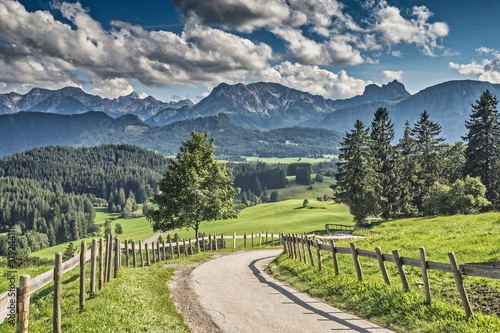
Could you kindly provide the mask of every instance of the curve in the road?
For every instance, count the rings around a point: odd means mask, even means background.
[[[289,287],[265,273],[264,268],[281,251],[277,250],[263,250],[243,252],[218,258],[207,262],[194,269],[191,275],[191,285],[199,299],[199,303],[217,325],[225,332],[338,332],[385,333],[391,331],[367,321],[346,313],[297,291]]]

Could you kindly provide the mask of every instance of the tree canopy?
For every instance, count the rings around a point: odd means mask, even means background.
[[[209,139],[209,132],[204,134],[192,132],[189,140],[183,142],[180,151],[170,163],[158,185],[160,193],[153,196],[151,200],[152,205],[157,205],[158,209],[150,209],[146,214],[155,231],[164,231],[176,228],[193,228],[197,236],[201,222],[233,218],[237,217],[238,213],[233,206],[233,197],[239,192],[239,188],[235,188],[231,186],[234,180],[231,170],[227,168],[225,164],[215,161],[214,148],[214,138]]]

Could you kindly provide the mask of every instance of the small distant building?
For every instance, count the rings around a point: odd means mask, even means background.
[[[133,217],[138,217],[138,214],[136,212],[132,212],[130,216]]]

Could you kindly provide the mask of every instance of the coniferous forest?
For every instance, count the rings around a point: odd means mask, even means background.
[[[459,141],[452,145],[444,143],[444,139],[440,136],[441,126],[430,119],[430,114],[424,110],[413,127],[406,123],[404,133],[397,144],[393,145],[394,135],[394,126],[385,107],[377,109],[370,127],[357,120],[352,131],[345,135],[341,145],[337,172],[335,176],[338,183],[332,186],[339,202],[347,204],[357,223],[361,224],[368,223],[367,217],[395,218],[441,214],[470,213],[500,208],[500,119],[497,108],[498,100],[487,89],[472,107],[469,121],[465,123],[468,133],[463,138],[465,142]]]
[[[144,149],[128,145],[104,145],[99,147],[85,148],[76,148],[64,146],[52,146],[35,149],[5,157],[0,160],[0,233],[6,232],[12,225],[19,234],[17,248],[24,249],[29,248],[32,252],[50,246],[92,235],[99,230],[94,222],[95,214],[94,206],[107,206],[111,211],[122,212],[136,208],[137,204],[145,201],[157,191],[157,183],[166,167],[168,162],[164,156]],[[0,256],[6,252],[7,236],[1,236],[0,241]]]

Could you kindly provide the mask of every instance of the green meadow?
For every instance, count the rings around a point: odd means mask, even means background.
[[[282,163],[280,164],[303,163],[311,163],[326,162],[330,162],[338,156],[332,155],[323,155],[323,158],[311,158],[299,157],[277,158],[274,157],[270,158],[253,157],[247,156],[242,156],[242,158],[245,158],[247,162],[258,162],[258,161],[267,163],[271,164],[275,164]]]

